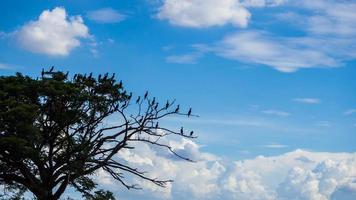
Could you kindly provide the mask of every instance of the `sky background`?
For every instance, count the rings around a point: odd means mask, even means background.
[[[164,103],[167,99],[176,99],[186,111],[191,107],[198,118],[170,118],[165,121],[173,127],[184,126],[195,131],[199,138],[193,141],[178,141],[177,148],[186,151],[202,162],[181,172],[196,171],[195,175],[180,177],[178,167],[186,168],[181,162],[170,160],[151,149],[136,150],[137,155],[143,154],[140,150],[153,153],[144,156],[151,161],[173,163],[165,174],[179,180],[160,196],[161,189],[151,188],[138,193],[124,193],[123,199],[139,199],[148,194],[154,199],[159,198],[184,199],[184,193],[197,199],[206,199],[208,195],[213,199],[289,199],[344,199],[356,197],[355,177],[356,127],[356,1],[282,0],[133,0],[111,1],[4,1],[0,2],[0,75],[11,75],[18,71],[34,77],[38,76],[42,68],[54,67],[72,73],[116,73],[118,78],[123,80],[125,88],[137,95],[142,94],[147,90]],[[300,177],[300,188],[294,185],[296,191],[287,190],[288,179],[298,179],[292,175]],[[209,176],[200,189],[194,189],[194,181],[187,177],[195,177],[200,180]],[[102,175],[100,181],[110,189],[113,183]],[[136,152],[120,155],[127,159]],[[332,184],[321,177],[333,177]],[[346,168],[350,173],[333,172]],[[310,188],[305,190],[306,183],[312,181]],[[273,164],[276,159],[285,167]],[[263,165],[270,166],[271,170],[261,169]],[[278,176],[278,180],[271,180],[272,176]],[[308,176],[314,173],[315,180]],[[251,174],[247,178],[240,174]],[[146,168],[144,161],[141,166]]]

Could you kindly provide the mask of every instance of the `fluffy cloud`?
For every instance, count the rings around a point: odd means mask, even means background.
[[[117,23],[125,19],[126,17],[126,16],[111,8],[105,8],[97,10],[94,11],[90,11],[88,14],[88,18],[98,23]]]
[[[44,10],[36,21],[31,21],[26,24],[17,31],[15,33],[16,38],[22,47],[32,52],[50,55],[55,56],[65,56],[69,54],[71,50],[81,45],[80,38],[89,38],[90,36],[87,27],[80,16],[68,16],[65,9],[61,7],[57,7],[52,10]]]
[[[168,152],[145,145],[140,145],[135,149],[121,152],[117,158],[151,173],[151,177],[158,177],[162,179],[174,179],[173,183],[169,184],[167,188],[159,188],[141,180],[127,177],[126,180],[138,183],[145,188],[141,191],[134,191],[118,190],[117,185],[110,187],[106,174],[101,174],[98,178],[103,178],[103,182],[111,189],[116,190],[123,198],[128,197],[135,199],[220,199],[231,200],[235,199],[256,200],[283,200],[287,199],[304,200],[352,199],[356,198],[356,153],[322,153],[299,150],[277,156],[268,157],[260,156],[253,159],[237,161],[228,161],[212,154],[202,152],[197,144],[189,140],[184,139],[178,142],[169,141],[176,151],[197,161],[193,164],[172,157]]]
[[[157,16],[160,19],[167,19],[171,24],[175,25],[198,28],[202,27],[219,26],[227,24],[231,24],[238,27],[246,27],[250,18],[251,14],[246,8],[242,6],[238,0],[164,0],[163,3],[159,9]]]

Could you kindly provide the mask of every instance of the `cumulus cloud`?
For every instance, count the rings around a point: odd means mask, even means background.
[[[231,24],[238,27],[246,27],[250,18],[251,14],[246,8],[242,6],[238,0],[172,0],[164,0],[163,3],[159,9],[157,16],[160,19],[167,19],[171,24],[175,25],[198,28],[204,27],[217,26],[221,26],[227,24]]]
[[[126,15],[124,15],[118,12],[118,11],[111,8],[104,8],[100,9],[88,12],[88,17],[89,19],[98,23],[117,23],[125,19],[126,17]]]
[[[192,163],[173,158],[168,152],[145,145],[140,145],[135,149],[119,153],[118,158],[126,162],[151,173],[151,177],[157,177],[163,179],[175,179],[165,188],[159,188],[142,180],[128,177],[124,180],[135,181],[145,188],[141,191],[131,191],[118,190],[117,185],[111,188],[120,194],[123,199],[126,195],[133,199],[197,199],[222,199],[231,200],[235,199],[256,200],[283,200],[287,199],[304,200],[319,200],[338,199],[342,197],[355,198],[356,166],[356,153],[332,153],[297,150],[277,156],[266,157],[260,156],[252,159],[237,161],[229,161],[212,154],[201,151],[200,146],[189,140],[184,139],[180,141],[166,141],[171,143],[176,151],[193,158],[198,162]],[[108,186],[107,176],[103,173],[104,181]]]
[[[321,102],[320,99],[314,98],[294,98],[293,101],[306,104],[319,104]]]
[[[68,16],[65,9],[62,7],[57,7],[52,10],[47,10],[43,11],[37,20],[28,22],[17,31],[15,33],[17,40],[22,47],[32,52],[50,55],[55,56],[65,56],[69,54],[73,49],[81,45],[80,38],[90,38],[88,27],[85,25],[81,16]]]

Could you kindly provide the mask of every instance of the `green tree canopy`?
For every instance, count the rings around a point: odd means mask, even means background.
[[[58,200],[67,188],[71,187],[82,194],[84,198],[91,200],[108,200],[115,199],[110,191],[96,190],[97,185],[93,176],[97,170],[102,169],[127,188],[140,188],[136,184],[125,182],[123,178],[129,175],[136,176],[163,187],[172,180],[160,180],[147,174],[115,157],[120,150],[133,148],[133,143],[146,143],[167,149],[173,154],[185,160],[191,160],[177,154],[172,147],[159,140],[172,134],[181,137],[194,138],[193,132],[186,133],[182,128],[177,131],[160,126],[159,120],[171,115],[180,115],[191,116],[191,109],[183,114],[173,100],[159,105],[155,97],[151,97],[147,92],[142,96],[134,97],[123,88],[122,82],[117,82],[114,75],[105,74],[95,77],[91,74],[87,75],[77,74],[72,78],[60,71],[54,71],[52,67],[49,71],[42,71],[40,78],[36,79],[18,73],[14,76],[0,76],[0,185],[11,191],[18,191],[12,199],[20,199],[23,192],[31,192],[37,200]],[[113,118],[116,123],[105,123],[109,117]]]

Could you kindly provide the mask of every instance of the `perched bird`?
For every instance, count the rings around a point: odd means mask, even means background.
[[[98,79],[100,81],[102,76],[103,75],[99,74]]]
[[[190,134],[190,136],[193,136],[194,132],[195,131],[191,131]]]
[[[123,84],[121,80],[119,83],[119,86],[117,87],[122,88],[122,84]]]
[[[103,79],[103,80],[107,80],[108,76],[108,73],[105,73]]]
[[[157,122],[155,126],[156,130],[159,126],[159,123]]]
[[[165,109],[168,109],[169,105],[169,101],[167,100],[165,107]]]
[[[189,117],[190,117],[192,112],[192,108],[190,108],[187,114],[188,116]]]
[[[155,103],[155,99],[156,101],[155,96],[152,101],[152,105],[156,104]]]
[[[138,104],[140,100],[141,97],[139,95],[136,101],[136,104]]]
[[[181,105],[177,105],[177,107],[175,111],[176,113],[179,112],[180,106]]]
[[[52,72],[54,70],[54,66],[52,66],[49,71],[50,72]]]
[[[111,79],[113,80],[115,76],[115,73],[113,73]]]
[[[184,135],[182,134],[184,134],[183,127],[181,127],[180,132],[180,134]]]
[[[156,111],[158,107],[158,104],[157,102],[154,108]]]
[[[147,99],[148,95],[148,91],[146,91],[146,93],[144,95],[144,99]]]

